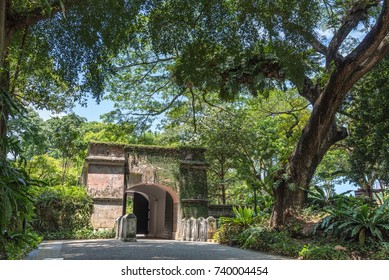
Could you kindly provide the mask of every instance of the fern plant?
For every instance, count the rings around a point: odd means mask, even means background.
[[[254,209],[246,207],[237,207],[239,208],[233,207],[233,211],[235,215],[234,222],[235,223],[243,226],[244,227],[248,227],[254,224],[258,219],[255,215]]]
[[[354,239],[358,239],[360,245],[364,245],[367,239],[375,241],[384,241],[384,232],[389,230],[389,200],[386,200],[380,207],[367,204],[352,206],[342,203],[338,203],[337,207],[328,209],[329,215],[324,218],[317,224],[316,229],[319,228],[323,229],[326,234],[328,234],[339,237]]]
[[[332,188],[328,188],[321,186],[314,185],[313,187],[312,185],[313,190],[307,190],[308,196],[308,203],[311,205],[316,206],[320,208],[329,206],[333,206],[336,202],[336,201],[340,199],[342,200],[346,194],[350,193],[352,191],[347,191],[340,194],[336,194],[334,189]]]

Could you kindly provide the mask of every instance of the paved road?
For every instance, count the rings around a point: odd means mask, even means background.
[[[253,251],[230,247],[213,243],[197,242],[189,242],[170,240],[140,239],[136,242],[125,242],[115,239],[100,239],[98,240],[67,240],[43,241],[38,248],[31,252],[25,259],[30,260],[60,259],[69,260],[270,260],[285,259],[284,257],[276,256]]]

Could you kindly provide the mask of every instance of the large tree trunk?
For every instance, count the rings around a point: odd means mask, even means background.
[[[336,59],[332,71],[328,81],[324,87],[312,86],[312,82],[307,78],[305,86],[301,94],[309,100],[314,106],[309,119],[302,133],[296,148],[290,157],[287,166],[275,176],[276,182],[273,192],[275,201],[270,223],[273,228],[281,228],[289,223],[299,210],[304,207],[307,195],[307,190],[317,167],[330,147],[335,143],[345,138],[347,134],[346,129],[336,126],[335,116],[345,97],[357,81],[383,59],[389,52],[389,1],[384,1],[382,11],[375,25],[354,51],[344,58]],[[336,38],[344,35],[335,34]],[[329,47],[327,53],[332,52]],[[335,59],[332,55],[330,59]]]
[[[323,157],[333,143],[345,138],[347,135],[346,129],[342,128],[337,128],[334,123],[329,130],[326,137],[312,137],[308,132],[307,126],[300,139],[300,141],[295,151],[290,158],[289,165],[284,169],[279,172],[276,176],[276,184],[273,190],[274,200],[274,204],[271,219],[271,226],[274,228],[280,228],[289,224],[298,213],[305,205],[307,196],[307,190],[314,174]],[[310,139],[309,144],[304,144],[304,139]]]
[[[7,128],[8,109],[5,102],[4,96],[4,92],[6,89],[6,83],[5,79],[6,75],[4,67],[4,58],[6,53],[5,32],[6,8],[6,0],[0,0],[0,91],[1,89],[0,96],[0,162],[4,162],[6,159],[7,152],[5,143],[5,139]]]

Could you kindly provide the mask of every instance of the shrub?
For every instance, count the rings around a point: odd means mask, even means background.
[[[299,253],[299,256],[304,259],[313,260],[345,260],[349,259],[348,253],[343,250],[336,250],[334,245],[329,244],[325,245],[318,245],[306,244]]]
[[[317,228],[323,229],[325,233],[345,239],[347,238],[353,240],[358,239],[360,245],[364,245],[367,240],[374,242],[383,241],[385,231],[389,230],[389,200],[387,200],[380,206],[366,204],[358,205],[350,205],[339,200],[335,208],[330,208],[326,211],[330,214],[324,218],[317,224]]]
[[[378,260],[389,260],[389,242],[380,242],[376,251],[371,255],[371,259]]]
[[[235,217],[232,221],[236,224],[242,226],[246,228],[254,224],[259,221],[259,218],[255,216],[255,212],[254,211],[252,208],[244,207],[245,208],[239,207],[237,208],[233,207],[233,211],[235,215]]]
[[[3,259],[14,260],[21,259],[26,256],[28,252],[37,247],[42,240],[42,237],[37,234],[33,232],[18,232],[20,233],[4,234],[5,247],[4,245],[5,250],[4,254]]]
[[[227,221],[226,220],[222,221],[220,226],[215,235],[215,239],[221,244],[227,244],[225,245],[235,246],[239,245],[239,236],[244,229],[243,225],[236,224],[231,221]]]
[[[247,249],[251,249],[269,252],[293,257],[297,257],[300,250],[302,246],[297,241],[292,238],[288,232],[283,231],[277,232],[265,227],[254,227],[246,230],[241,234],[239,239],[242,247]]]
[[[48,232],[44,233],[44,238],[50,240],[76,239],[104,239],[113,238],[115,237],[115,233],[114,229],[100,230],[94,230],[90,228],[83,228],[85,229],[72,230],[74,231],[64,230],[60,231]]]
[[[86,192],[85,187],[74,186],[70,187],[60,186],[56,186],[52,187],[45,187],[37,188],[35,192],[36,207],[35,211],[36,215],[36,219],[32,224],[33,228],[39,232],[62,231],[72,231],[90,227],[90,218],[93,206],[91,197]]]
[[[23,246],[29,247],[28,238],[31,234],[25,233],[29,222],[31,221],[33,214],[33,205],[30,192],[31,188],[36,182],[29,177],[24,170],[13,167],[8,161],[4,162],[0,161],[0,259],[14,259],[24,251]],[[3,139],[0,138],[0,146]]]
[[[239,245],[239,237],[242,232],[249,227],[253,225],[259,221],[259,217],[254,215],[254,210],[250,208],[244,207],[245,208],[240,207],[236,208],[234,207],[233,209],[235,216],[234,218],[222,217],[219,219],[220,223],[220,227],[216,233],[215,238],[219,243],[234,246]]]

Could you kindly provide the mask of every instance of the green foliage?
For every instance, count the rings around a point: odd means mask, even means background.
[[[115,236],[115,232],[113,229],[99,230],[94,230],[90,228],[81,228],[83,229],[68,230],[52,231],[43,233],[45,239],[50,240],[74,239],[105,239],[114,238]]]
[[[265,2],[247,1],[243,3],[236,1],[200,1],[195,5],[190,1],[169,0],[157,4],[151,12],[149,17],[148,32],[153,44],[153,48],[159,53],[167,55],[176,55],[178,48],[182,54],[172,70],[174,76],[180,86],[185,86],[189,81],[194,87],[207,89],[209,91],[219,91],[224,98],[230,98],[240,90],[243,91],[249,89],[253,92],[262,91],[264,87],[270,88],[274,85],[266,76],[264,69],[271,69],[275,62],[282,61],[284,73],[291,74],[290,78],[297,82],[297,76],[304,72],[303,54],[307,47],[306,41],[301,37],[301,32],[309,32],[315,28],[318,12],[316,2],[312,1],[299,1],[277,2],[270,4]],[[285,59],[293,54],[301,54],[293,59]],[[305,11],[310,6],[310,13]]]
[[[45,154],[41,155],[35,156],[30,160],[26,164],[26,169],[30,176],[37,180],[39,180],[50,186],[52,186],[60,184],[62,180],[61,161],[57,159],[51,157]]]
[[[246,227],[250,226],[254,224],[258,221],[258,219],[255,215],[254,209],[246,207],[237,207],[239,208],[233,207],[233,211],[235,215],[235,218],[233,219],[233,223]]]
[[[340,194],[336,194],[335,191],[334,187],[330,185],[329,187],[328,185],[322,186],[315,186],[317,185],[313,186],[313,190],[308,190],[308,204],[316,207],[320,209],[327,206],[334,206],[337,200],[342,200],[344,195],[345,195],[350,192],[350,191]]]
[[[111,60],[121,49],[126,47],[135,38],[132,34],[134,21],[139,10],[141,1],[124,1],[106,0],[97,2],[92,0],[74,1],[11,1],[8,13],[26,16],[38,17],[38,22],[34,21],[27,29],[23,24],[17,26],[13,33],[8,55],[9,71],[12,78],[11,83],[20,96],[27,102],[41,108],[58,111],[68,109],[76,102],[85,103],[86,95],[91,94],[99,101],[103,92],[105,79],[112,73]],[[61,8],[60,2],[65,3]]]
[[[209,164],[208,173],[208,181],[210,198],[213,202],[222,204],[255,205],[255,200],[259,201],[261,196],[271,195],[272,177],[275,169],[285,162],[297,140],[300,130],[307,119],[306,102],[300,98],[296,97],[296,92],[292,91],[285,92],[272,90],[267,99],[258,97],[254,99],[242,98],[230,104],[222,104],[211,97],[213,106],[206,103],[201,103],[200,96],[195,91],[196,103],[201,105],[196,115],[196,125],[183,124],[180,120],[190,114],[192,108],[180,106],[182,112],[175,115],[166,114],[170,125],[164,126],[164,130],[161,134],[161,139],[166,140],[171,136],[178,142],[196,145],[200,145],[207,148],[206,157]],[[239,189],[247,195],[241,195],[236,189]]]
[[[296,257],[301,249],[302,245],[295,240],[286,232],[277,232],[265,227],[252,227],[254,228],[249,228],[242,232],[239,237],[240,244],[243,248],[269,252],[276,254],[279,254],[287,256]]]
[[[256,217],[253,208],[243,207],[233,207],[233,211],[236,216],[232,218],[226,217],[220,217],[220,227],[217,232],[215,237],[217,241],[223,244],[235,245],[239,245],[239,236],[242,231],[249,227],[254,225],[260,221],[260,219],[257,215]]]
[[[8,130],[10,137],[18,140],[21,150],[21,154],[14,154],[14,158],[22,157],[29,161],[33,156],[44,154],[48,151],[48,131],[47,126],[43,120],[38,116],[40,115],[31,108],[27,108],[23,113],[12,117],[8,123]]]
[[[35,199],[35,208],[36,218],[32,225],[34,229],[39,232],[62,231],[68,231],[77,230],[90,227],[90,218],[92,211],[92,199],[86,192],[85,187],[74,186],[70,187],[62,186],[55,186],[51,187],[45,187],[37,188],[34,195]]]
[[[349,259],[349,257],[348,253],[343,250],[336,250],[333,244],[315,245],[308,244],[303,247],[299,253],[299,257],[303,259],[312,260],[345,260]]]
[[[30,221],[32,216],[32,209],[33,209],[30,192],[30,188],[35,182],[29,178],[27,174],[23,171],[10,166],[3,165],[4,169],[1,170],[0,183],[0,240],[6,232],[21,231],[23,221]]]
[[[335,185],[344,183],[344,182],[349,175],[350,170],[349,157],[349,152],[347,148],[342,145],[340,145],[331,148],[325,155],[323,159],[316,170],[313,180],[313,184],[322,186],[325,189]],[[342,119],[337,121],[342,122]]]
[[[344,111],[348,117],[347,122],[349,127],[350,135],[347,139],[347,144],[350,148],[351,153],[349,158],[350,170],[348,178],[363,189],[372,188],[378,180],[384,184],[389,182],[389,176],[387,171],[389,166],[389,117],[387,113],[387,109],[389,105],[389,88],[387,82],[389,75],[389,59],[385,59],[364,78],[349,95],[347,102],[344,106]]]
[[[87,123],[83,123],[80,128],[82,137],[82,141],[85,143],[92,142],[109,142],[113,143],[134,144],[138,144],[139,142],[143,144],[155,144],[153,140],[153,135],[149,135],[145,133],[141,135],[136,135],[135,127],[131,124],[126,122],[126,123],[115,124],[111,123],[89,122]],[[146,141],[141,141],[142,137],[144,139],[152,138],[150,142]]]
[[[11,234],[6,233],[3,237],[5,242],[5,255],[8,260],[16,260],[21,259],[26,256],[28,252],[37,247],[43,238],[36,233],[32,232],[16,232]],[[0,259],[2,259],[1,253],[0,255]]]
[[[235,223],[231,220],[226,220],[226,218],[224,218],[221,222],[221,224],[216,233],[214,238],[221,244],[224,244],[232,246],[237,246],[240,244],[239,237],[240,233],[244,230],[244,226]]]
[[[371,257],[371,259],[378,260],[389,260],[389,242],[380,242],[377,247],[378,248],[375,248],[374,252]]]
[[[318,223],[317,227],[323,229],[324,233],[345,239],[358,240],[360,245],[364,245],[368,241],[383,241],[385,232],[389,231],[389,200],[387,200],[380,206],[365,204],[350,205],[339,200],[337,204],[334,208],[329,208],[326,210],[329,215],[324,218]]]

